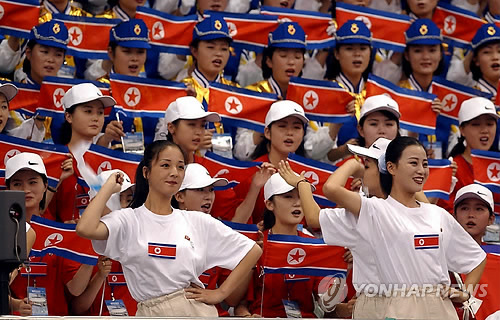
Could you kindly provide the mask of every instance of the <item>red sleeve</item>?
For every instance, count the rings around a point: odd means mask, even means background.
[[[211,211],[211,215],[216,218],[219,218],[223,220],[231,221],[235,214],[236,208],[240,205],[243,200],[239,198],[233,188],[228,189],[215,192],[215,199],[213,207]]]

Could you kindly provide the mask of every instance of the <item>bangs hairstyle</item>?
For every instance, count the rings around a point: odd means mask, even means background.
[[[47,190],[45,190],[41,201],[40,200],[39,206],[40,210],[44,210],[46,206],[46,196]],[[36,172],[42,179],[43,183],[47,186],[48,184],[48,180],[47,176],[44,175],[37,172]],[[10,186],[12,178],[12,177],[4,181],[7,189],[10,190]]]
[[[326,70],[325,78],[329,80],[334,80],[342,71],[339,61],[335,57],[334,50],[338,51],[342,46],[348,46],[353,44],[342,44],[337,46],[334,48],[330,48],[326,63],[327,65],[327,72]],[[376,51],[374,50],[372,46],[367,45],[370,50],[370,58],[369,63],[366,69],[363,73],[362,76],[364,80],[367,80],[368,76],[372,71],[375,55]]]
[[[160,153],[167,148],[171,147],[178,149],[181,153],[183,157],[185,164],[187,164],[187,158],[185,154],[180,147],[176,144],[170,141],[164,140],[158,140],[146,146],[143,158],[137,167],[135,176],[136,186],[134,195],[129,207],[134,209],[142,206],[145,202],[149,193],[149,184],[148,180],[144,177],[143,172],[143,168],[146,167],[150,172],[151,170],[153,161],[157,161]]]
[[[487,46],[492,44],[496,44],[500,45],[500,41],[496,40],[498,41],[493,41],[487,42],[483,44],[474,50],[473,54],[473,58],[470,63],[470,69],[474,80],[478,81],[483,76],[479,66],[476,65],[476,60],[478,56],[479,51],[483,48]]]
[[[225,40],[227,43],[228,44],[230,53],[231,53],[231,40],[224,38],[220,38],[209,40],[199,40],[201,39],[192,40],[190,44],[189,45],[190,49],[198,49],[199,47],[199,43],[202,41],[209,42],[217,40]],[[191,55],[193,60],[193,64],[197,67],[197,61],[191,51]],[[230,55],[231,57],[231,54]]]
[[[445,50],[443,46],[443,44],[442,43],[439,47],[441,52],[441,56],[440,61],[437,68],[434,72],[433,75],[440,75],[445,71],[445,67],[444,54]],[[403,72],[407,78],[408,77],[413,73],[410,62],[406,59],[405,55],[403,53],[402,60],[402,66]],[[409,54],[409,48],[415,46],[421,46],[419,45],[407,45],[405,49],[405,53]],[[421,45],[424,46],[426,45]]]
[[[388,146],[385,155],[386,166],[389,161],[397,165],[400,159],[402,154],[407,147],[414,146],[419,146],[425,149],[422,143],[418,140],[412,137],[400,136],[391,141]],[[384,173],[380,172],[380,182],[382,190],[385,194],[390,195],[392,189],[393,179],[392,175],[389,173]]]
[[[272,60],[272,57],[277,48],[275,47],[265,47],[263,53],[262,61],[261,66],[262,64],[262,74],[264,79],[269,79],[272,75],[272,68],[271,68],[266,64],[267,59]],[[305,63],[305,56],[304,58],[305,53],[305,49],[299,49],[302,53],[303,60]],[[299,75],[297,76],[301,78],[303,70],[301,70]],[[282,49],[286,49],[288,48],[284,48]],[[292,49],[294,48],[289,48]]]
[[[71,140],[72,136],[72,126],[65,118],[64,121],[61,126],[59,130],[60,135],[58,136],[60,137],[54,136],[53,135],[54,142],[57,144],[67,145]],[[67,113],[72,115],[75,112],[76,108],[86,104],[87,102],[85,103],[76,104],[65,110],[65,114]],[[105,123],[101,129],[101,132],[104,128],[105,130],[106,123]],[[104,106],[101,101],[100,101],[103,107],[105,107]],[[93,101],[88,101],[91,102],[96,100],[91,100]]]
[[[254,160],[270,152],[270,147],[271,141],[265,137],[263,137],[263,139],[256,147],[254,151],[251,156],[251,159]],[[304,124],[303,127],[303,132],[304,132],[301,143],[297,149],[294,153],[300,156],[305,157],[304,140],[304,139],[306,132],[306,124]],[[277,121],[273,121],[269,126],[269,129],[271,133],[272,127]]]
[[[375,112],[379,112],[381,113],[390,120],[396,121],[397,127],[397,133],[396,137],[400,137],[401,136],[400,131],[400,124],[399,120],[393,113],[386,110],[378,110]],[[368,147],[370,146],[366,146],[366,142],[365,138],[360,135],[358,130],[358,135],[359,135],[357,139],[358,145],[362,147]],[[360,119],[359,123],[358,123],[360,127],[364,127],[363,126],[366,120],[367,116],[364,116],[364,117]]]

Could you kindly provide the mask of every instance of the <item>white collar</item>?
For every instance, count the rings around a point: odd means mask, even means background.
[[[49,1],[47,0],[45,0],[44,3],[43,3],[47,10],[53,14],[56,14],[61,13],[67,15],[69,15],[71,10],[70,1],[68,1],[68,3],[64,11],[62,12],[59,11],[56,6]]]
[[[425,91],[415,78],[414,78],[413,74],[411,74],[408,79],[408,80],[410,84],[413,88],[413,89],[417,91],[423,92]],[[432,93],[432,81],[431,84],[428,89],[427,92]]]
[[[196,68],[195,68],[192,74],[192,76],[202,87],[207,88],[209,87],[210,81]],[[221,83],[221,78],[222,78],[220,74],[218,74],[216,78],[213,82]]]
[[[284,98],[280,87],[277,83],[275,79],[271,76],[268,80],[268,82],[271,88],[275,94]]]
[[[365,81],[363,77],[361,77],[361,79],[357,87],[355,87],[345,75],[344,75],[341,71],[337,77],[336,76],[336,81],[344,86],[349,92],[358,94],[361,93],[364,87]]]
[[[126,12],[117,4],[112,9],[113,11],[120,20],[125,21],[129,21],[130,19],[130,18]]]
[[[497,92],[497,89],[482,78],[480,78],[477,82],[477,84],[480,89],[480,91],[489,93],[493,95],[494,96],[496,96]]]

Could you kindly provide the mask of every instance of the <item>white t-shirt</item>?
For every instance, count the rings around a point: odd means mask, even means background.
[[[319,221],[324,241],[329,245],[341,246],[346,247],[350,250],[353,256],[353,276],[352,281],[356,288],[364,288],[364,285],[370,284],[379,285],[380,283],[374,257],[371,252],[372,251],[370,243],[360,236],[357,230],[357,221],[354,215],[342,208],[328,208],[320,210]]]
[[[231,270],[235,268],[255,244],[255,242],[233,230],[209,215],[199,212],[174,209],[170,215],[158,215],[150,211],[144,205],[135,209],[128,208],[112,212],[100,219],[109,229],[109,240],[93,240],[92,244],[96,252],[118,261],[122,264],[125,278],[132,297],[137,301],[141,301],[165,295],[187,287],[193,282],[203,288],[202,282],[198,278],[204,271],[217,266]]]
[[[435,205],[421,203],[419,208],[409,208],[390,197],[385,200],[377,198],[363,198],[357,224],[357,230],[360,236],[367,242],[371,244],[371,251],[374,258],[379,278],[382,284],[391,285],[427,285],[450,284],[448,270],[464,274],[468,274],[485,259],[486,254],[472,238],[447,211]],[[432,241],[433,236],[438,238],[439,243],[435,246],[436,240]]]

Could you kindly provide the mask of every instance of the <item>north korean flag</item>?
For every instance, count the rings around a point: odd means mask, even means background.
[[[336,205],[327,199],[324,195],[322,189],[324,184],[332,173],[338,168],[335,166],[318,161],[313,160],[302,157],[295,154],[289,153],[288,160],[292,169],[296,172],[301,173],[299,172],[305,171],[305,176],[309,181],[316,189],[313,193],[315,200],[319,205],[327,207],[332,207]]]
[[[464,86],[454,82],[449,81],[441,77],[434,77],[432,84],[432,93],[437,95],[443,104],[443,108],[440,115],[452,119],[454,124],[458,125],[458,115],[462,102],[469,99],[477,96],[491,99],[491,95],[472,88],[467,86]]]
[[[435,133],[437,114],[431,108],[433,100],[436,98],[436,95],[425,92],[416,91],[399,87],[384,79],[370,74],[368,78],[366,89],[367,97],[375,95],[388,94],[398,103],[401,115],[400,122],[401,128],[415,132],[431,135]]]
[[[18,92],[16,96],[9,103],[9,110],[15,110],[31,116],[35,113],[39,103],[40,93],[40,88],[38,85],[30,84],[26,84],[14,82],[8,82],[0,81],[2,83],[10,83],[14,85],[18,88]]]
[[[126,281],[123,272],[110,272],[107,278],[109,285],[113,286],[114,285],[126,285]]]
[[[443,37],[453,44],[454,46],[464,48],[469,48],[472,40],[476,32],[485,22],[473,12],[457,7],[441,1],[434,11],[432,19],[435,24],[442,30]]]
[[[432,249],[439,249],[439,234],[423,234],[421,235],[414,235],[414,246],[415,250]]]
[[[175,259],[176,257],[176,245],[174,244],[168,244],[156,243],[148,242],[148,256],[157,258],[170,259]]]
[[[47,264],[43,262],[30,262],[25,264],[21,267],[20,272],[21,276],[26,277],[31,276],[29,277],[36,276],[46,276],[47,274]]]
[[[178,98],[186,95],[186,86],[182,83],[164,80],[150,79],[130,76],[120,75],[115,73],[110,75],[111,89],[114,97],[117,102],[117,107],[123,110],[129,117],[155,117],[159,118],[164,117],[166,109],[171,102]]]
[[[406,46],[406,41],[404,33],[409,27],[411,23],[410,16],[382,11],[349,4],[341,2],[336,3],[336,17],[339,27],[349,20],[357,20],[362,21],[365,23],[372,33],[372,47],[403,52]]]
[[[91,82],[99,88],[104,95],[109,95],[110,93],[109,87],[107,84],[95,81],[91,81],[79,79],[72,79],[56,77],[44,77],[40,91],[40,98],[39,105],[37,109],[38,113],[45,116],[60,117],[64,115],[64,108],[62,103],[62,99],[66,92],[75,85],[78,84]]]
[[[471,150],[473,172],[474,176],[474,181],[483,185],[489,188],[492,192],[496,193],[500,193],[500,152],[485,151],[479,150]]]
[[[308,119],[323,122],[335,123],[348,121],[353,117],[346,112],[346,106],[353,98],[350,93],[335,82],[331,81],[325,81],[306,79],[295,77],[291,77],[287,92],[287,99],[294,101],[303,106]]]
[[[0,34],[9,35],[21,38],[28,38],[31,31],[32,27],[38,25],[38,22],[40,10],[40,0],[0,0]]]
[[[429,159],[428,162],[429,171],[429,175],[427,180],[424,185],[423,190],[427,197],[433,197],[440,198],[445,200],[449,199],[450,190],[452,181],[452,173],[451,162],[446,159]]]
[[[268,236],[265,246],[263,262],[265,273],[274,273],[317,276],[326,276],[341,277],[345,278],[347,273],[347,264],[343,259],[343,255],[346,250],[342,247],[332,246],[326,245],[322,239],[309,238],[287,235],[275,235],[273,234]]]
[[[259,230],[256,224],[245,224],[228,221],[222,220],[222,221],[225,225],[242,234],[255,241],[257,241],[258,237],[258,232]]]
[[[253,176],[262,162],[246,161],[241,161],[223,157],[212,152],[206,152],[205,156],[196,161],[205,167],[213,178],[226,178],[230,183],[224,187],[216,187],[216,190],[222,190],[234,187],[243,181],[247,180],[249,176]]]
[[[47,172],[48,180],[48,184],[52,187],[56,187],[62,172],[61,163],[69,157],[65,156],[70,152],[66,146],[34,142],[24,139],[22,139],[5,135],[0,135],[0,168],[4,169],[7,161],[14,156],[22,152],[29,152],[38,154],[43,160]],[[1,186],[5,186],[3,182]]]
[[[217,83],[210,84],[210,93],[208,109],[218,113],[222,118],[222,123],[229,126],[246,128],[263,133],[264,131],[266,115],[272,103],[278,99],[277,95],[269,93],[261,93],[254,91]]]
[[[160,51],[184,55],[191,55],[189,45],[192,40],[192,34],[194,27],[198,21],[197,15],[192,15],[180,17],[169,14],[142,6],[138,6],[135,18],[143,20],[147,26],[150,32],[150,44],[156,49]]]
[[[50,253],[81,263],[91,265],[96,265],[98,258],[98,254],[94,252],[92,245],[90,240],[81,238],[76,234],[76,224],[69,224],[56,222],[36,216],[32,216],[31,221],[31,225],[37,236],[30,255],[40,257]]]
[[[68,30],[69,40],[67,53],[76,57],[87,59],[109,59],[107,51],[109,43],[109,32],[112,27],[120,23],[120,19],[95,18],[89,17],[80,17],[61,14],[56,14],[53,18],[63,22]]]
[[[224,12],[217,12],[217,14],[223,14],[224,19],[228,25],[229,30],[233,41],[231,45],[243,49],[259,52],[261,52],[268,43],[268,34],[276,29],[278,25],[278,16],[266,15],[244,14]],[[208,16],[213,12],[211,11],[205,11],[203,15]]]
[[[292,9],[266,6],[261,6],[261,14],[272,15],[276,16],[287,21],[297,22],[304,30],[307,36],[307,49],[317,49],[333,47],[335,44],[335,37],[329,35],[326,31],[332,21],[332,18],[330,14],[317,12]]]
[[[497,311],[500,311],[500,284],[498,276],[500,272],[500,246],[497,244],[491,244],[487,245],[482,245],[483,250],[487,253],[486,265],[484,270],[478,283],[478,285],[488,285],[480,287],[487,292],[485,298],[480,298],[483,302],[475,315],[477,320],[478,319],[482,320],[488,318],[488,316],[493,314]]]

